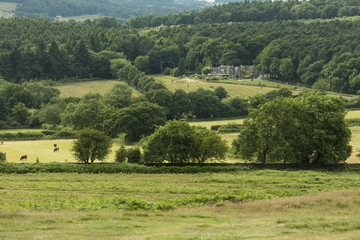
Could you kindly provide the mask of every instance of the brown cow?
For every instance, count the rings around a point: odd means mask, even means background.
[[[27,160],[27,155],[23,155],[20,157],[20,161],[23,160]]]
[[[54,150],[54,152],[59,151],[59,147],[55,147]]]
[[[0,144],[3,145],[3,141],[1,141]]]

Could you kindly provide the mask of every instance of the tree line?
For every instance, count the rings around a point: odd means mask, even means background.
[[[141,71],[147,73],[161,73],[177,75],[207,73],[212,66],[227,65],[243,65],[254,64],[264,74],[270,78],[292,83],[299,83],[319,89],[356,94],[360,90],[359,65],[358,32],[360,22],[349,19],[337,20],[291,21],[281,21],[261,23],[252,22],[225,24],[202,24],[187,26],[182,25],[149,30],[134,29],[107,18],[95,21],[86,21],[82,24],[66,23],[55,23],[42,19],[13,18],[15,19],[0,19],[0,25],[3,33],[0,37],[0,74],[9,82],[20,82],[32,79],[47,79],[60,80],[66,78],[88,78],[95,77],[108,78],[113,77],[110,66],[111,60],[125,58]]]
[[[65,17],[70,16],[74,16],[94,14],[98,14],[104,16],[111,16],[123,22],[133,17],[150,14],[154,14],[155,16],[168,14],[173,12],[177,12],[199,8],[208,5],[204,2],[192,0],[188,1],[184,0],[180,1],[148,0],[146,1],[140,0],[63,0],[6,0],[6,2],[13,2],[18,3],[17,7],[15,11],[16,16],[51,18],[60,15]]]
[[[150,15],[133,18],[129,20],[130,26],[138,28],[149,27],[156,27],[162,25],[176,25],[183,24],[216,23],[243,22],[258,21],[262,22],[278,20],[318,19],[316,18],[329,19],[337,17],[360,16],[360,2],[353,0],[343,0],[339,1],[331,0],[316,0],[302,1],[298,0],[276,1],[267,0],[265,1],[254,1],[232,2],[225,4],[220,4],[213,7],[199,10],[187,11],[176,14],[171,14],[163,16],[156,16]]]

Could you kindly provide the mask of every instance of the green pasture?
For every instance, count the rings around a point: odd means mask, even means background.
[[[199,127],[205,127],[209,129],[211,129],[211,126],[220,125],[225,125],[234,123],[237,124],[243,124],[244,120],[244,118],[239,118],[241,119],[229,119],[223,120],[205,121],[196,121],[190,122],[188,123],[192,126]]]
[[[255,170],[244,170],[232,173],[174,174],[53,174],[1,174],[0,181],[1,196],[0,209],[0,239],[7,239],[180,239],[335,239],[357,239],[360,233],[360,220],[358,216],[360,209],[359,174],[343,172],[295,171]],[[165,211],[159,207],[176,207]]]
[[[228,92],[231,97],[239,96],[243,97],[247,97],[252,96],[259,94],[264,94],[275,89],[273,88],[264,87],[258,86],[253,86],[245,85],[237,83],[226,83],[221,81],[215,82],[204,81],[200,80],[188,79],[182,79],[169,76],[165,75],[150,75],[155,79],[163,83],[169,90],[174,92],[177,89],[181,89],[186,92],[195,91],[200,88],[213,91],[216,87],[221,86],[225,88]]]
[[[0,130],[1,135],[2,134],[9,133],[15,134],[19,132],[24,133],[36,133],[44,131],[44,129],[4,129]]]
[[[1,2],[0,0],[0,9],[10,12],[16,10],[17,4],[17,3]]]
[[[73,140],[41,140],[37,141],[5,141],[0,147],[0,152],[5,152],[7,156],[7,162],[12,162],[19,163],[21,155],[27,155],[28,159],[24,161],[23,159],[21,162],[30,163],[35,163],[37,158],[39,159],[40,163],[59,162],[76,162],[71,152]],[[108,162],[113,162],[115,157],[115,151],[119,148],[119,144],[114,143],[111,152],[105,161]],[[53,147],[54,143],[58,145],[61,150],[57,152],[53,152]]]
[[[81,97],[87,94],[88,93],[95,93],[104,94],[111,90],[114,85],[120,82],[116,80],[100,80],[96,81],[90,81],[74,83],[57,86],[53,87],[61,91],[60,97],[66,98],[67,97]],[[132,89],[133,95],[134,97],[141,95],[141,93],[134,89]]]
[[[360,110],[350,110],[352,111],[348,111],[346,115],[345,119],[355,119],[360,118]]]
[[[98,14],[94,14],[92,15],[82,15],[76,16],[64,17],[65,20],[74,20],[78,22],[82,22],[86,20],[91,20],[100,19],[102,16]]]

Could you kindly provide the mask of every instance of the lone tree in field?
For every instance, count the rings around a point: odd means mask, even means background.
[[[191,126],[187,122],[175,121],[168,121],[166,125],[157,129],[153,135],[151,135],[144,149],[144,162],[165,162],[186,164],[187,163],[204,163],[208,161],[212,161],[224,159],[227,149],[226,142],[218,135],[211,131],[205,129],[203,130],[198,130]]]
[[[279,162],[288,163],[334,164],[344,162],[350,156],[352,148],[349,144],[351,136],[351,130],[347,125],[344,118],[346,113],[342,101],[338,98],[326,96],[316,92],[309,92],[295,98],[287,97],[279,97],[262,105],[257,109],[253,109],[250,113],[250,118],[244,122],[244,127],[239,136],[233,143],[236,152],[242,157],[249,160],[264,163],[277,163]]]
[[[111,138],[107,136],[102,132],[92,129],[84,129],[78,132],[78,139],[74,143],[72,150],[75,157],[79,162],[86,163],[92,163],[96,160],[102,161],[110,153],[110,149],[112,145]]]

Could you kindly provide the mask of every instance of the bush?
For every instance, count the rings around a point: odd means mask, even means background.
[[[0,163],[2,163],[6,161],[6,153],[0,152]]]
[[[72,131],[62,130],[58,132],[56,132],[53,136],[52,134],[53,138],[64,139],[71,139],[75,138],[76,135],[75,132]]]
[[[178,68],[177,67],[173,69],[172,69],[170,73],[170,75],[176,77],[180,76],[180,72]]]
[[[141,162],[141,151],[139,147],[133,147],[135,148],[128,149],[127,152],[128,163],[137,163],[137,164]]]
[[[127,152],[127,150],[126,150],[124,145],[121,145],[119,149],[115,152],[115,162],[119,163],[123,163],[126,162]]]
[[[53,135],[57,132],[49,130],[45,130],[41,132],[43,133],[42,134],[49,136],[47,135]]]
[[[168,67],[167,66],[163,72],[164,75],[170,75],[171,71],[171,68]]]

